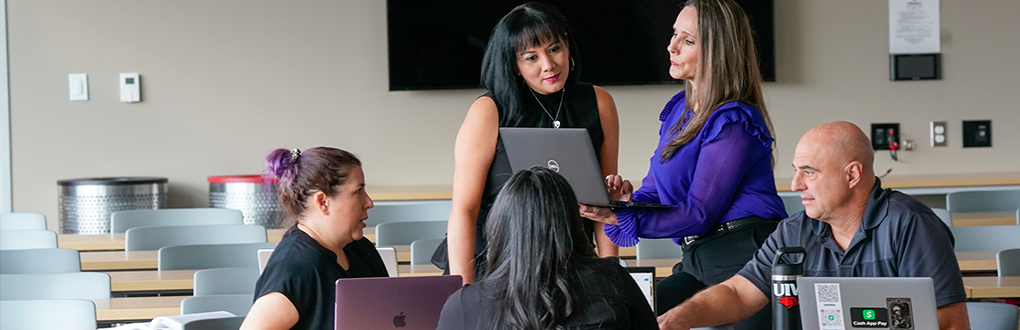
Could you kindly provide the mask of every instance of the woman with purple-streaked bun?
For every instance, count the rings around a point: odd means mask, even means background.
[[[255,301],[240,329],[334,329],[334,282],[340,278],[367,277],[385,277],[389,275],[373,243],[362,235],[368,209],[373,208],[373,201],[365,190],[365,181],[360,160],[348,151],[327,147],[317,147],[305,151],[278,149],[266,156],[267,175],[278,179],[280,199],[295,225],[285,234],[270,258],[256,285]]]

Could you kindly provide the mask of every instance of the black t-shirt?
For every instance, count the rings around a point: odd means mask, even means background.
[[[291,329],[334,329],[335,280],[342,278],[369,277],[388,277],[386,268],[373,243],[366,238],[348,244],[344,249],[349,261],[350,267],[345,271],[337,262],[336,254],[320,245],[304,232],[293,226],[284,236],[271,256],[263,273],[257,281],[255,299],[272,292],[278,292],[286,296],[295,307],[300,317],[298,323]]]
[[[565,329],[658,329],[656,318],[642,292],[628,272],[612,259],[585,258],[570,263],[568,270],[571,274],[571,292],[574,296],[574,312],[559,324]],[[468,285],[451,295],[444,306],[437,330],[480,329],[490,329],[495,303],[492,297],[493,288],[484,279],[476,285]]]

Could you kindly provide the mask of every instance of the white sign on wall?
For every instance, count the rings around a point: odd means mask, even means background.
[[[890,54],[940,53],[940,9],[939,0],[889,0],[889,30]]]

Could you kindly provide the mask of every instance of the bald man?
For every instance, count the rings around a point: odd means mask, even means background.
[[[734,323],[752,315],[768,303],[771,292],[771,262],[778,248],[790,246],[803,246],[808,253],[804,263],[805,276],[872,277],[931,277],[934,282],[940,329],[969,329],[969,323],[965,303],[966,297],[949,230],[927,206],[902,193],[883,188],[873,169],[874,154],[868,137],[854,124],[846,122],[833,122],[813,128],[804,135],[796,147],[793,163],[796,173],[792,182],[792,189],[800,193],[805,210],[782,221],[751,260],[733,277],[696,295],[658,318],[660,329],[683,329]]]

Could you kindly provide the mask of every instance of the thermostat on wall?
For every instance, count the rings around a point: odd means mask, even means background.
[[[120,73],[119,78],[120,76],[120,98],[121,102],[131,103],[140,102],[140,82],[138,73]]]
[[[936,80],[941,79],[941,72],[940,54],[936,53],[930,54],[890,54],[890,75],[891,80]]]

